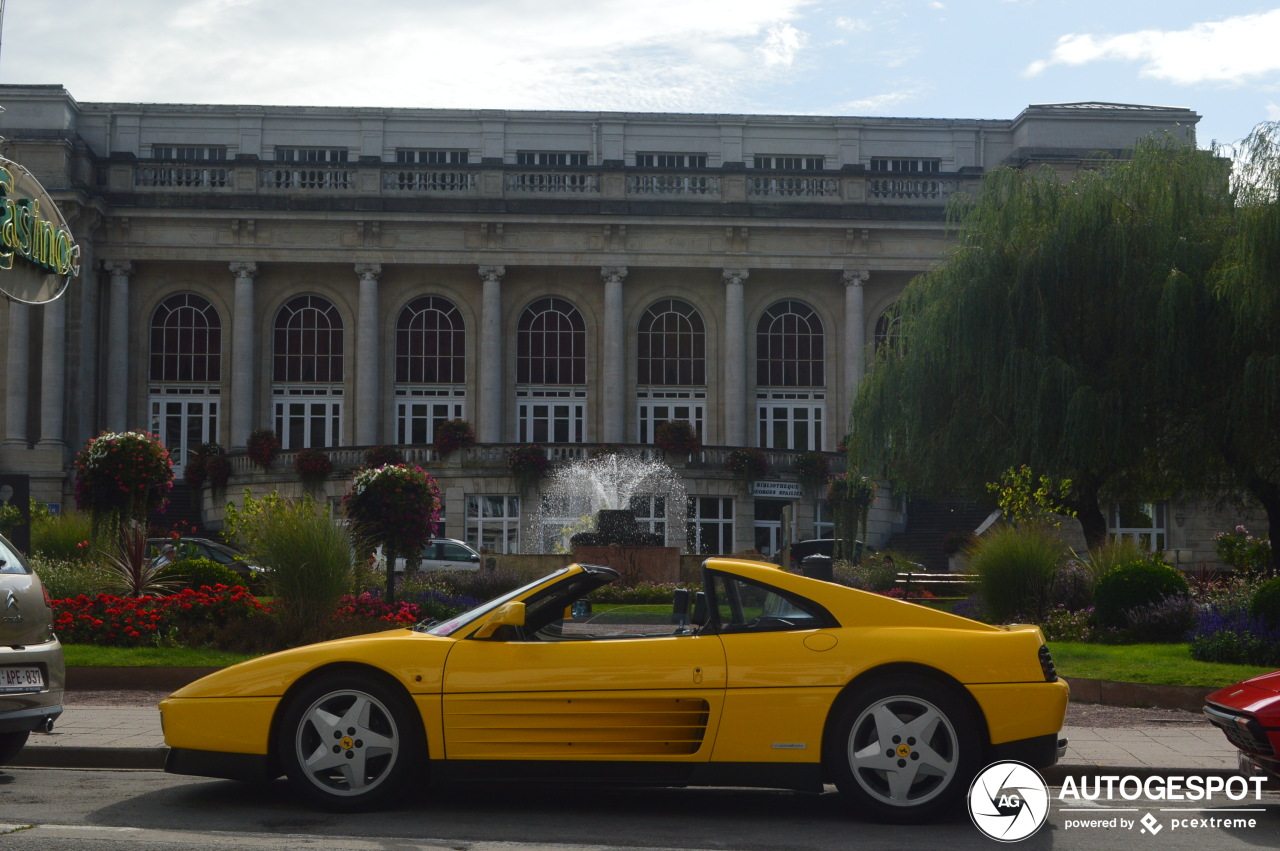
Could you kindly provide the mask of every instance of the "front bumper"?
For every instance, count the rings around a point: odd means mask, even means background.
[[[999,744],[991,746],[991,761],[1018,761],[1037,769],[1047,768],[1056,764],[1065,754],[1068,740],[1056,734],[1049,734]]]

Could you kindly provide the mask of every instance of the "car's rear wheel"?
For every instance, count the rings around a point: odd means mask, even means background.
[[[362,810],[388,804],[406,792],[425,771],[426,750],[421,720],[408,697],[392,684],[375,675],[358,671],[321,676],[291,698],[277,732],[277,753],[293,787],[328,809],[347,811]]]
[[[0,733],[0,765],[7,765],[22,750],[29,737],[29,731],[18,731],[16,732]]]
[[[980,757],[980,737],[972,709],[951,689],[926,678],[879,680],[858,689],[842,702],[832,736],[826,746],[825,758],[842,794],[860,809],[878,820],[892,822],[915,821],[936,817],[953,807],[977,769]]]

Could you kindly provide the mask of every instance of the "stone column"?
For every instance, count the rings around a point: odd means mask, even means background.
[[[40,447],[61,448],[66,446],[64,421],[65,415],[67,377],[66,368],[66,300],[65,296],[43,306],[43,325],[40,438],[38,443]]]
[[[841,409],[846,419],[839,423],[839,432],[833,437],[837,443],[847,428],[847,417],[865,371],[865,344],[864,284],[869,279],[869,272],[862,270],[847,270],[842,273],[842,280],[845,286],[844,334],[845,360],[844,403]]]
[[[380,403],[378,363],[379,344],[378,323],[378,284],[382,269],[379,264],[357,264],[354,269],[360,278],[357,334],[355,436],[357,445],[368,446],[378,443]]]
[[[27,425],[29,397],[30,341],[31,309],[29,305],[11,300],[9,306],[6,384],[6,429],[4,445],[28,448]]]
[[[627,267],[601,267],[601,274],[605,284],[603,335],[603,347],[602,392],[599,397],[603,399],[603,441],[607,443],[621,443],[625,441],[624,431],[626,402],[624,325],[622,283],[628,272]]]
[[[502,352],[502,310],[501,283],[506,269],[502,266],[480,266],[478,270],[483,283],[481,321],[480,370],[478,374],[479,404],[479,421],[478,438],[481,443],[503,443],[503,412],[504,362]]]
[[[746,415],[747,405],[746,378],[747,356],[744,304],[744,281],[749,277],[749,269],[725,269],[721,272],[725,286],[724,373],[724,387],[722,393],[724,416],[723,444],[731,446],[745,446],[747,442]]]
[[[134,266],[130,261],[105,261],[104,267],[110,276],[107,335],[104,346],[107,350],[107,364],[105,394],[106,427],[109,431],[120,432],[127,429],[128,413],[128,389],[129,385],[128,356],[131,344],[129,321],[129,278]]]
[[[228,266],[235,278],[231,341],[230,436],[229,444],[234,451],[246,448],[249,433],[254,429],[255,375],[255,342],[254,281],[258,271],[257,263],[249,262],[233,262]]]

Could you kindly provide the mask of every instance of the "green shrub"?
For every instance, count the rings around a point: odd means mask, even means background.
[[[56,515],[32,515],[31,544],[32,553],[54,560],[73,561],[84,561],[106,544],[98,539],[94,533],[92,519],[88,513],[74,512],[66,512]]]
[[[211,587],[221,584],[229,587],[247,585],[238,573],[226,566],[208,559],[194,558],[175,561],[163,570],[160,578],[181,580],[187,587],[198,589],[205,585]]]
[[[97,562],[80,559],[66,559],[37,554],[30,557],[29,562],[42,581],[51,599],[67,599],[82,595],[94,595],[102,591],[110,585],[112,578],[110,571]]]
[[[1167,597],[1189,594],[1189,585],[1180,572],[1151,555],[1140,560],[1113,568],[1099,579],[1094,591],[1095,616],[1100,626],[1123,629],[1129,625],[1127,613],[1132,610],[1157,604]]]
[[[1017,618],[1041,619],[1048,606],[1055,575],[1069,552],[1066,545],[1053,529],[1041,526],[1031,525],[1018,527],[1002,526],[982,537],[969,556],[969,568],[978,575],[978,588],[985,603],[988,616],[995,622],[1005,622]]]
[[[1134,540],[1110,538],[1107,543],[1090,551],[1083,562],[1092,574],[1095,581],[1118,567],[1142,561],[1148,558],[1148,552],[1140,547]]]
[[[261,499],[255,499],[246,494],[242,508],[228,505],[227,526],[237,542],[255,561],[266,569],[266,588],[275,599],[273,607],[283,634],[294,645],[328,638],[333,628],[332,614],[340,598],[352,589],[354,543],[349,529],[331,522],[326,508],[309,497],[286,499],[274,493]]]
[[[1280,628],[1280,576],[1264,582],[1254,593],[1249,605],[1250,614],[1260,619],[1269,626],[1275,628]]]
[[[908,569],[910,563],[904,555],[900,561],[891,554],[877,554],[866,554],[859,562],[836,560],[833,566],[833,577],[837,582],[857,589],[878,592],[887,591],[895,586],[899,569]]]

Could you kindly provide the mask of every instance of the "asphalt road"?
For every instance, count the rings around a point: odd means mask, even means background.
[[[831,849],[990,849],[999,845],[980,834],[965,815],[934,825],[888,826],[866,822],[848,813],[837,794],[812,795],[756,790],[627,790],[490,787],[423,792],[420,800],[386,813],[343,815],[314,811],[296,798],[282,781],[264,786],[172,776],[153,771],[101,771],[12,768],[0,772],[0,848],[112,851],[119,849],[301,849],[455,849],[459,851],[538,851],[542,849],[706,849],[710,851],[827,851]],[[1039,833],[1015,846],[1030,849],[1161,849],[1194,851],[1280,847],[1280,796],[1269,794],[1247,806],[1263,812],[1169,813],[1162,802],[1141,800],[1116,805],[1135,809],[1118,814],[1133,821],[1149,811],[1162,822],[1158,838],[1135,827],[1073,827],[1067,821],[1081,818],[1109,820],[1116,812],[1059,812],[1057,803]],[[1173,827],[1172,818],[1255,817],[1254,828]]]

